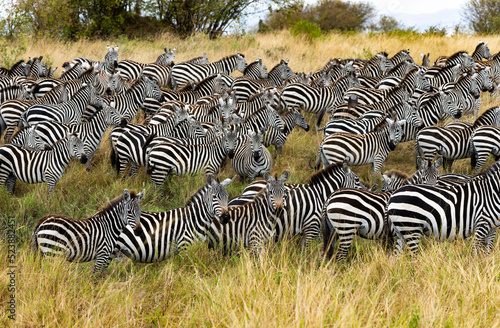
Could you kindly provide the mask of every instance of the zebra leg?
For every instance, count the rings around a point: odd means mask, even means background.
[[[14,193],[17,179],[13,173],[10,173],[5,182],[6,187],[7,191],[10,195],[13,195]]]
[[[421,227],[420,226],[417,230],[410,234],[405,234],[404,237],[405,238],[405,242],[409,247],[413,254],[417,253],[419,249],[419,245],[423,232]]]
[[[484,246],[488,254],[490,254],[493,249],[494,245],[494,241],[496,236],[496,228],[492,228],[489,232],[485,239],[485,242]]]
[[[325,256],[327,259],[331,259],[333,255],[333,247],[336,243],[338,235],[337,234],[334,227],[332,225],[326,214],[323,214],[321,222],[321,227],[323,239],[323,248]]]
[[[341,230],[337,229],[339,237],[339,247],[337,252],[336,259],[338,261],[345,260],[357,230],[356,228],[350,227],[350,229],[348,230]]]
[[[139,169],[139,165],[135,163],[132,162],[131,165],[129,173],[129,176],[134,177],[135,177]]]
[[[487,251],[488,236],[490,235],[493,230],[494,232],[496,228],[494,228],[490,227],[487,221],[483,218],[481,218],[477,224],[476,227],[474,236],[473,249],[474,254],[478,254],[480,249]]]
[[[303,228],[303,236],[301,240],[301,245],[304,249],[304,247],[308,247],[312,240],[318,237],[319,237],[320,229],[321,224],[320,219],[317,215],[313,215],[309,220],[310,222],[308,225]]]

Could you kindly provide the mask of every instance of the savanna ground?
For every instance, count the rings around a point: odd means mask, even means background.
[[[106,135],[96,155],[91,173],[75,160],[71,162],[52,196],[48,196],[46,184],[29,185],[19,182],[15,196],[10,197],[4,187],[0,187],[0,308],[0,325],[81,327],[118,326],[126,327],[177,326],[320,327],[325,326],[500,327],[500,254],[497,248],[490,256],[471,256],[471,241],[439,243],[427,240],[418,256],[394,258],[378,243],[356,239],[346,263],[324,262],[319,241],[303,251],[295,240],[272,246],[258,259],[243,251],[225,257],[221,252],[208,250],[205,244],[194,245],[188,251],[163,262],[152,264],[135,264],[129,261],[113,261],[102,278],[92,279],[91,274],[94,263],[70,263],[60,258],[37,260],[29,250],[28,239],[39,217],[53,213],[79,218],[91,216],[109,200],[122,193],[124,188],[140,190],[146,188],[146,196],[142,203],[143,211],[161,211],[183,206],[191,194],[204,184],[204,176],[175,177],[161,190],[155,190],[142,169],[135,179],[119,179],[109,163],[109,145]],[[206,53],[212,62],[237,51],[245,54],[248,62],[261,57],[269,70],[282,59],[290,59],[290,67],[296,71],[317,70],[333,57],[353,57],[368,58],[380,51],[387,51],[391,56],[401,49],[410,49],[415,60],[420,63],[419,52],[430,53],[432,62],[439,55],[448,55],[460,50],[473,51],[480,37],[474,36],[440,37],[331,34],[313,42],[283,32],[275,34],[222,38],[213,42],[202,36],[181,40],[169,35],[162,35],[150,40],[81,41],[73,43],[26,39],[4,44],[3,55],[24,58],[41,55],[54,67],[80,56],[103,60],[107,43],[119,46],[119,58],[153,63],[164,47],[177,47],[177,63]],[[315,161],[321,134],[294,130],[274,165],[271,173],[291,172],[291,182],[306,182],[313,172],[309,165]],[[385,162],[383,170],[398,169],[409,174],[415,171],[413,143],[399,144]],[[9,320],[10,278],[8,248],[15,244],[15,280],[16,320]],[[373,184],[380,178],[372,178],[369,166],[353,168],[361,178]],[[6,235],[8,222],[14,222],[17,242],[9,245]],[[500,35],[485,38],[494,54],[500,50]],[[471,173],[469,160],[454,163],[454,172]],[[228,188],[231,197],[237,196],[245,186],[238,181]],[[499,103],[484,93],[481,111]],[[229,164],[218,174],[222,179],[235,175]],[[313,127],[313,116],[306,116]]]

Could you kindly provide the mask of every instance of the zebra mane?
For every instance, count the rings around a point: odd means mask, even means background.
[[[256,98],[262,95],[263,94],[259,91],[255,92],[254,94],[250,95],[247,101],[247,103],[252,101]]]
[[[336,162],[338,163],[333,163],[328,165],[328,166],[312,175],[309,182],[310,185],[316,185],[316,184],[324,182],[324,177],[329,175],[330,172],[342,169],[343,167],[343,162]]]
[[[20,59],[22,60],[20,60],[13,65],[10,69],[6,69],[10,71],[11,71],[19,66],[23,63],[24,63],[24,60]]]
[[[399,63],[392,68],[392,69],[387,72],[387,75],[391,75],[391,73],[396,71],[402,67],[400,66],[406,65],[411,62],[407,61],[409,60],[405,60],[400,62]]]
[[[238,54],[233,54],[235,55],[229,55],[222,58],[217,61],[218,62],[220,62],[227,59],[235,57]],[[243,54],[239,53],[238,53],[241,57],[245,58],[245,56]]]
[[[21,85],[8,85],[3,88],[0,88],[0,92],[3,91],[19,89],[21,89],[24,87]]]
[[[461,50],[463,51],[459,51],[448,57],[446,61],[454,59],[460,56],[465,53],[466,55],[467,53],[467,51]]]
[[[90,68],[84,71],[79,75],[78,79],[83,79],[88,76],[92,74],[93,74],[94,68],[94,66],[90,66]],[[76,64],[74,67],[77,66]]]
[[[493,55],[489,61],[500,60],[500,50],[499,52]]]
[[[123,194],[120,195],[109,201],[104,205],[104,207],[99,210],[98,211],[94,216],[96,216],[100,215],[109,211],[113,208],[120,202],[123,200]],[[135,198],[137,196],[137,192],[135,190],[131,190],[130,192],[130,196],[131,198]]]
[[[385,119],[385,117],[383,120],[378,123],[378,124],[373,127],[373,129],[369,132],[377,132],[381,130],[387,126],[388,126],[388,124]]]
[[[472,128],[473,129],[474,129],[481,125],[484,125],[485,122],[491,114],[490,113],[498,109],[498,105],[494,107],[490,108],[485,111],[480,115],[477,118],[474,122]],[[492,122],[488,123],[491,124],[491,123]]]
[[[401,80],[398,85],[399,86],[404,82],[406,78],[412,74],[414,74],[414,72],[419,70],[419,68],[415,67],[411,69],[404,75],[404,76]]]
[[[186,207],[190,206],[194,204],[196,199],[198,199],[201,193],[205,191],[208,187],[208,184],[205,184],[200,188],[190,197],[186,203],[185,207]]]
[[[271,71],[272,72],[277,69],[278,69],[278,67],[282,65],[282,62],[281,62],[277,64],[269,71],[269,73],[267,74],[271,75]]]
[[[251,68],[257,65],[259,65],[261,64],[257,61],[255,61],[247,65],[243,71],[243,74],[247,73]]]
[[[24,126],[20,128],[11,136],[10,140],[11,139],[12,140],[14,139],[24,131],[32,127],[30,126]]]
[[[388,57],[388,53],[384,51],[377,53],[377,55],[383,55],[384,57]]]
[[[382,173],[386,176],[392,179],[395,178],[403,179],[405,180],[409,179],[410,176],[403,172],[398,170],[393,169]]]

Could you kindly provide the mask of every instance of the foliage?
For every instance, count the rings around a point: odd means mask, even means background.
[[[24,45],[24,42],[18,42],[16,46],[12,47],[6,40],[0,40],[0,52],[1,56],[0,67],[10,68],[17,62],[21,59],[21,55],[26,52],[26,45]]]
[[[476,33],[491,34],[500,33],[500,0],[470,0],[464,5],[462,15],[468,21],[470,26]]]
[[[393,32],[399,30],[403,30],[404,28],[404,24],[393,17],[388,15],[385,15],[381,16],[377,24],[371,24],[370,26],[370,30],[375,32],[379,32],[386,33]]]
[[[446,27],[432,26],[429,27],[429,28],[425,30],[424,34],[441,36],[445,36],[447,34],[447,30]]]
[[[374,6],[367,2],[355,2],[336,0],[322,0],[316,5],[308,8],[306,16],[310,22],[317,23],[320,28],[325,31],[331,30],[348,31],[359,31],[366,27],[367,22],[374,16],[375,10]]]
[[[300,35],[304,35],[307,37],[309,41],[313,41],[313,40],[318,38],[321,37],[322,33],[321,29],[320,29],[316,23],[309,23],[311,22],[304,20],[302,20],[295,23],[291,29],[291,34],[295,36]]]
[[[304,4],[303,0],[295,0],[287,3],[274,10],[270,7],[269,9],[269,13],[265,20],[265,24],[272,30],[277,30],[288,29],[303,18],[304,14]]]

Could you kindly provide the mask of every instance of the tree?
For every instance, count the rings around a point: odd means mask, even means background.
[[[477,33],[492,34],[500,32],[500,0],[469,0],[464,6],[462,12],[462,16],[468,21],[471,28]]]
[[[380,32],[386,33],[404,29],[405,28],[403,24],[393,17],[387,15],[383,15],[379,20],[378,24],[370,26],[370,30]]]
[[[306,16],[310,22],[317,23],[320,28],[325,31],[331,30],[350,31],[358,31],[363,29],[368,21],[375,16],[375,9],[372,4],[362,2],[356,3],[348,1],[332,0],[322,0],[315,6],[308,8]]]

